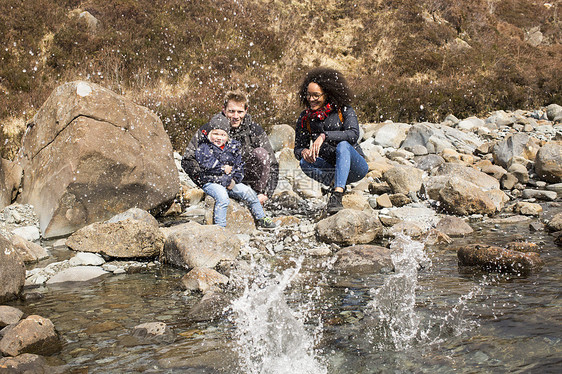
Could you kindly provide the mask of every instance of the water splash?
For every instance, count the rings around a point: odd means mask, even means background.
[[[273,272],[268,265],[253,263],[252,276],[245,275],[241,277],[240,282],[243,286],[244,292],[240,297],[232,302],[231,307],[233,313],[232,320],[236,328],[235,335],[241,368],[245,373],[254,374],[292,374],[296,373],[311,374],[320,374],[328,372],[317,356],[315,346],[321,336],[322,327],[320,321],[312,333],[305,325],[312,307],[312,299],[308,306],[301,306],[297,312],[290,308],[285,297],[285,291],[297,277],[302,265],[303,258],[295,259],[295,267],[287,269],[280,273]]]
[[[393,348],[399,350],[408,348],[419,332],[420,318],[415,309],[416,295],[416,290],[418,283],[418,268],[430,266],[431,262],[425,253],[423,244],[415,241],[404,235],[399,234],[389,247],[393,250],[392,259],[396,273],[387,277],[383,285],[375,290],[371,290],[372,300],[368,306],[376,320],[378,317],[378,323],[374,329],[370,331],[371,338],[377,349]]]

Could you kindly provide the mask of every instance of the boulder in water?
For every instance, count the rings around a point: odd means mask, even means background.
[[[60,337],[53,324],[50,320],[37,315],[32,315],[14,325],[10,325],[0,341],[0,352],[7,356],[16,356],[25,353],[30,353],[42,355],[49,355],[57,353],[61,350],[62,346]]]
[[[329,243],[333,242],[347,244],[360,244],[372,242],[376,238],[382,236],[382,225],[376,215],[350,209],[343,209],[334,215],[319,221],[317,225],[317,234],[320,240]]]
[[[26,269],[23,261],[17,250],[8,239],[0,235],[0,303],[16,298],[21,294],[25,281]]]
[[[493,271],[513,273],[527,274],[542,267],[543,262],[538,253],[530,252],[526,253],[489,245],[481,244],[473,244],[458,248],[457,255],[459,262],[459,266],[477,266],[487,271]]]

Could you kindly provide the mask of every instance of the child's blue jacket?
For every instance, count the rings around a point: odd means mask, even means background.
[[[239,184],[243,179],[244,173],[243,169],[244,163],[241,158],[240,143],[234,139],[230,139],[222,149],[210,142],[207,137],[203,137],[200,142],[198,147],[195,153],[195,157],[201,169],[201,181],[204,183],[216,183],[225,187],[229,186],[232,180]],[[233,166],[230,174],[224,173],[224,166],[228,165]]]

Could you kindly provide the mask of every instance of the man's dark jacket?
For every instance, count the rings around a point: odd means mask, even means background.
[[[269,154],[271,166],[269,180],[265,191],[255,191],[259,194],[262,193],[271,198],[274,191],[277,186],[279,174],[279,165],[272,147],[265,131],[260,125],[254,122],[249,114],[246,114],[241,124],[238,128],[230,128],[229,137],[241,143],[242,160],[247,160],[249,154],[256,148],[260,147],[265,149]],[[202,137],[207,137],[209,130],[209,122],[200,128],[191,139],[184,153],[181,163],[182,167],[192,180],[196,184],[201,188],[203,184],[200,177],[201,171],[195,157],[195,152]],[[213,117],[212,122],[218,115],[220,120],[227,120],[223,113],[219,113]]]

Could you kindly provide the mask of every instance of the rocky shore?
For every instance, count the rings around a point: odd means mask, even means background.
[[[180,285],[187,291],[204,294],[199,303],[190,312],[194,321],[217,318],[228,299],[224,291],[232,268],[245,269],[250,258],[276,256],[283,250],[333,259],[336,268],[344,272],[392,272],[391,251],[382,244],[401,233],[429,244],[440,243],[458,252],[459,265],[466,269],[523,274],[540,271],[543,264],[536,243],[516,242],[501,248],[483,242],[459,247],[454,238],[473,232],[469,221],[493,221],[498,224],[526,220],[537,230],[547,230],[558,245],[562,245],[562,106],[555,104],[534,111],[494,112],[485,118],[472,117],[460,120],[450,115],[441,123],[363,123],[361,143],[370,168],[366,178],[347,189],[343,201],[345,209],[328,218],[322,211],[327,199],[321,186],[302,173],[293,155],[294,131],[290,125],[274,125],[268,133],[280,163],[280,182],[275,194],[265,206],[279,226],[272,231],[258,231],[247,208],[233,202],[229,208],[226,229],[211,225],[213,201],[196,188],[179,166],[181,155],[172,151],[159,120],[130,102],[95,85],[75,81],[54,93],[33,121],[23,141],[20,162],[3,160],[0,176],[3,207],[0,218],[0,304],[17,298],[38,297],[53,284],[71,282],[78,288],[82,282],[100,280],[108,276],[139,271],[157,266],[173,266],[186,269]],[[46,317],[25,315],[16,308],[5,305],[0,307],[0,360],[0,367],[20,372],[47,365],[41,356],[57,353],[64,339]],[[135,339],[174,339],[166,325],[144,325],[130,332]],[[103,142],[108,123],[112,129],[112,142]],[[545,218],[542,207],[547,206],[554,213]],[[124,116],[109,115],[108,105]],[[55,113],[51,106],[67,108]],[[159,162],[144,162],[152,157]],[[94,121],[88,125],[79,121]]]

